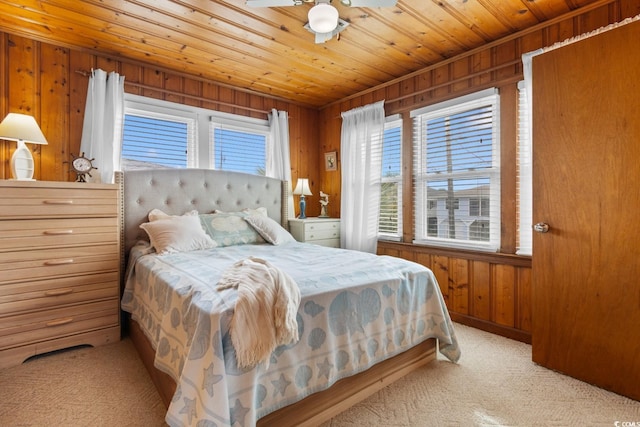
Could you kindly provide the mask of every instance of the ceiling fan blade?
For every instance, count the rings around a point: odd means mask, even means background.
[[[337,27],[331,32],[325,33],[317,33],[311,29],[308,23],[304,25],[304,28],[315,35],[315,43],[317,44],[324,43],[330,40],[335,36],[342,31],[348,26],[349,26],[349,22],[339,18]]]
[[[302,4],[304,2],[301,0],[246,0],[246,5],[250,7],[277,7],[294,6]]]
[[[397,0],[341,0],[342,4],[353,7],[370,7],[368,8],[377,7],[391,7],[396,6]]]

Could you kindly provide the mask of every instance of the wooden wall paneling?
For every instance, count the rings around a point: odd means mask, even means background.
[[[517,301],[516,308],[517,310],[516,323],[515,327],[520,330],[525,331],[530,333],[532,330],[532,272],[531,268],[520,268],[522,267],[516,269],[517,291]]]
[[[9,68],[8,53],[10,40],[7,34],[0,32],[0,121],[9,113],[9,97],[8,93],[9,87]],[[10,142],[2,140],[0,140],[0,158],[3,160],[0,163],[0,178],[4,178],[10,176],[9,157],[10,159]]]
[[[452,258],[449,263],[451,270],[448,287],[451,300],[450,305],[451,309],[459,314],[469,315],[469,298],[470,294],[469,289],[469,261],[465,259]]]
[[[493,299],[492,304],[493,311],[492,316],[492,321],[498,324],[510,327],[515,327],[515,267],[508,265],[494,265],[492,267],[492,295]]]
[[[202,89],[202,97],[212,100],[219,100],[219,86],[212,83],[208,83],[204,82]],[[219,110],[219,106],[217,103],[204,101],[201,107],[213,110]]]
[[[500,207],[501,211],[501,253],[516,253],[516,241],[518,226],[516,193],[517,189],[516,170],[517,162],[517,145],[518,99],[517,83],[512,83],[499,87],[500,97],[500,129],[501,195]]]
[[[68,180],[72,181],[76,179],[76,175],[72,171],[69,164],[71,159],[70,154],[80,155],[80,147],[88,87],[89,77],[75,71],[89,71],[95,67],[95,56],[85,52],[81,52],[70,50],[69,53],[69,127],[67,152],[63,148],[59,155],[64,159],[61,174],[55,179],[64,181]]]
[[[70,96],[69,77],[69,49],[58,47],[48,44],[40,43],[41,61],[40,85],[41,89],[40,103],[41,115],[40,126],[50,144],[38,146],[41,180],[54,181],[65,174],[64,162],[68,161],[68,156],[70,143],[69,138],[69,112],[70,108],[69,101]]]
[[[203,102],[200,98],[202,97],[202,92],[203,82],[201,81],[182,77],[183,89],[182,89],[184,93],[191,96],[185,97],[184,104],[198,107],[202,107]]]
[[[636,0],[620,0],[616,3],[620,6],[617,14],[618,17],[628,17],[635,16],[640,14],[640,3]]]
[[[181,104],[194,105],[194,100],[190,98],[177,95],[176,93],[184,93],[184,81],[183,77],[173,74],[163,73],[162,85],[161,88],[162,88],[175,93],[170,93],[168,92],[164,94],[164,100],[167,101]]]
[[[125,79],[125,92],[130,94],[137,95],[143,95],[143,89],[139,87],[132,85],[127,85],[127,82],[132,83],[143,83],[143,72],[144,68],[140,65],[127,62],[123,62],[121,66],[121,74]]]
[[[471,83],[470,79],[463,78],[467,76],[471,73],[472,65],[472,57],[467,57],[457,61],[453,62],[451,66],[452,70],[452,74],[451,77],[454,82],[451,86],[452,92],[463,92],[467,91],[471,87]]]
[[[40,69],[39,60],[39,43],[19,36],[9,36],[8,45],[8,80],[7,84],[8,92],[8,107],[7,114],[12,112],[31,115],[35,118],[39,125],[41,125],[40,106],[38,99],[40,95],[39,74]],[[11,172],[9,164],[10,158],[16,148],[16,142],[8,142],[9,150],[7,154],[5,178],[11,178]],[[34,156],[34,178],[39,179],[40,173],[39,151]],[[33,152],[33,144],[29,144],[28,148]]]
[[[430,72],[434,75],[432,80],[435,87],[446,83],[451,80],[450,75],[450,62],[434,69]],[[436,99],[443,99],[447,98],[450,93],[450,86],[441,86],[436,88],[433,92],[433,97]]]
[[[516,39],[510,40],[495,47],[494,49],[496,65],[501,64],[506,64],[518,59],[520,58],[520,53],[517,48]],[[494,81],[499,81],[511,78],[517,73],[517,65],[510,65],[512,66],[501,67],[496,70],[495,74]]]
[[[471,87],[487,87],[491,80],[491,73],[487,71],[490,70],[492,66],[492,53],[490,49],[486,49],[473,55],[471,58],[471,72],[475,74],[471,82]]]
[[[471,285],[470,300],[471,309],[469,314],[474,317],[483,320],[488,321],[492,320],[491,316],[492,308],[491,275],[490,263],[479,261],[471,261]]]
[[[163,72],[149,67],[143,67],[143,84],[151,87],[156,88],[163,89]],[[164,95],[162,91],[144,88],[141,94],[143,96],[158,99],[164,99]]]
[[[412,152],[413,140],[412,135],[413,123],[409,112],[405,111],[402,115],[403,124],[402,133],[402,217],[403,221],[402,226],[402,238],[404,242],[411,242],[414,235],[414,229],[413,194],[413,181],[412,177],[413,165],[413,150]]]
[[[432,263],[431,268],[439,284],[439,286],[447,307],[450,307],[451,299],[451,295],[449,290],[450,272],[449,261],[449,257],[445,256],[439,256],[437,255],[432,257]]]

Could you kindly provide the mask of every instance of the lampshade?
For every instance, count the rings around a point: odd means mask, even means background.
[[[9,113],[0,124],[0,139],[29,142],[35,144],[49,144],[33,116],[15,113]]]
[[[308,13],[309,26],[315,33],[328,33],[333,31],[338,25],[339,14],[336,8],[327,3],[318,3],[310,9]]]
[[[10,112],[0,124],[0,139],[17,141],[17,148],[12,157],[10,162],[13,179],[20,180],[32,180],[34,168],[34,163],[33,158],[28,148],[26,147],[25,142],[37,144],[48,144],[48,143],[36,121],[32,116]]]
[[[294,195],[302,195],[307,196],[312,195],[312,193],[310,189],[308,179],[306,178],[302,178],[298,179],[297,184],[293,192]]]

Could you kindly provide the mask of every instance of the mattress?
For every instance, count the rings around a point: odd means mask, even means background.
[[[135,246],[131,252],[122,306],[141,327],[156,351],[155,366],[172,377],[178,385],[165,419],[170,426],[252,426],[261,417],[330,386],[340,379],[359,373],[430,338],[439,339],[439,352],[454,363],[461,355],[448,313],[433,272],[423,266],[403,259],[295,242],[281,245],[254,244],[162,255],[155,254],[145,245]],[[299,342],[277,347],[268,361],[249,369],[238,369],[228,329],[238,294],[232,290],[218,292],[215,288],[220,278],[234,263],[250,257],[262,259],[289,275],[300,288],[301,299],[297,315]]]

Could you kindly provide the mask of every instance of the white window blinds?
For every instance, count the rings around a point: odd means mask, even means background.
[[[266,160],[267,140],[269,136],[269,127],[267,122],[262,120],[252,120],[248,118],[240,120],[219,114],[211,117],[210,126],[210,150],[211,156],[210,163],[214,169],[234,171],[260,175],[265,175],[266,167]]]
[[[531,132],[531,107],[529,103],[526,89],[523,80],[518,85],[519,100],[518,105],[518,206],[518,212],[519,216],[518,231],[517,254],[522,255],[532,255],[532,155]]]
[[[382,149],[381,199],[378,231],[380,239],[395,240],[399,240],[402,236],[402,147],[402,120],[400,115],[394,115],[386,118],[384,129]]]
[[[195,142],[196,122],[194,118],[175,116],[147,110],[141,110],[126,108],[123,131],[122,158],[122,169],[127,170],[144,168],[185,167],[194,167],[196,154]]]
[[[497,251],[500,245],[500,169],[499,146],[499,106],[497,90],[491,89],[416,110],[411,112],[414,130],[414,159],[415,243],[430,244],[452,247]]]

